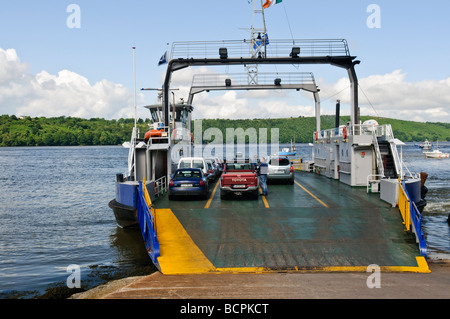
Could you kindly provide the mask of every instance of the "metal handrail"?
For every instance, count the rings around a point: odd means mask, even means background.
[[[399,191],[398,206],[403,220],[403,224],[404,224],[407,231],[410,231],[411,222],[410,219],[411,214],[410,211],[410,206],[411,208],[410,202],[411,202],[405,188],[402,184],[402,182],[399,182]]]
[[[401,159],[398,153],[397,147],[391,143],[390,144],[391,153],[392,155],[394,160],[396,172],[398,176],[401,174],[401,170],[402,164],[409,172],[409,170]],[[387,140],[391,140],[395,138],[394,137],[393,131],[391,125],[386,125],[386,132],[385,132]],[[400,177],[403,178],[403,176]]]
[[[405,185],[405,181],[401,180],[399,183],[399,200],[398,205],[407,231],[411,231],[411,225],[413,225],[413,231],[416,237],[419,247],[420,254],[426,258],[427,254],[427,249],[426,242],[424,234],[422,230],[421,215],[417,208],[416,204],[411,200],[408,192]]]
[[[385,176],[383,162],[381,157],[380,148],[379,150],[378,140],[376,135],[374,131],[373,133],[373,137],[374,147],[376,155],[376,158],[378,169],[379,174],[383,177]]]
[[[162,176],[162,177],[156,180],[155,181],[156,196],[158,196],[158,197],[164,193],[167,192],[168,187],[167,183],[167,179],[166,176]]]
[[[422,217],[416,205],[412,200],[411,202],[411,209],[412,219],[415,231],[417,242],[418,240],[421,255],[425,257],[426,259],[427,254],[427,250],[426,241],[422,228]]]
[[[158,258],[160,255],[159,241],[158,240],[156,230],[156,221],[152,213],[151,208],[147,205],[146,196],[146,190],[144,186],[143,182],[139,181],[138,191],[137,206],[137,215],[141,231],[147,251],[154,264],[159,268]]]
[[[349,48],[346,39],[269,39],[266,49],[266,57],[289,57],[293,47],[300,47],[299,57],[305,57],[332,56],[350,56]],[[232,58],[251,57],[254,43],[250,40],[242,40],[205,41],[197,41],[175,42],[172,44],[171,59],[183,58],[187,59],[192,58],[204,58],[219,57],[219,48],[226,48],[228,57]]]
[[[229,73],[225,74],[195,74],[192,81],[191,87],[202,87],[206,86],[211,87],[222,87],[224,84],[226,79],[230,79],[234,85],[244,85],[248,84],[248,73]],[[277,73],[273,72],[260,72],[258,75],[258,84],[265,85],[274,84],[274,78],[280,78],[283,84],[301,84],[316,85],[315,79],[313,73],[309,72],[299,72],[295,73],[281,72]]]

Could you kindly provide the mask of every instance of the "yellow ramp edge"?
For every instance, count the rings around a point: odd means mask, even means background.
[[[162,274],[168,275],[183,274],[218,273],[254,273],[287,272],[367,272],[367,266],[343,266],[321,267],[296,267],[288,269],[272,269],[268,267],[242,267],[216,268],[208,259],[193,241],[177,218],[173,213],[171,209],[157,209],[156,218],[156,224],[157,232],[160,248],[160,256],[158,260]],[[416,256],[417,266],[380,266],[380,270],[387,272],[406,272],[427,273],[431,273],[426,260],[423,256]]]
[[[158,260],[162,274],[185,274],[202,273],[214,270],[214,266],[212,264],[195,244],[179,221],[170,209],[157,209],[156,220],[156,228],[160,249],[160,256]]]

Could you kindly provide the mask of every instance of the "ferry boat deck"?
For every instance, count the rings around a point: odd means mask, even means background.
[[[155,202],[156,212],[155,223],[160,249],[159,265],[163,274],[187,274],[217,272],[243,273],[247,272],[346,271],[366,271],[369,265],[378,265],[382,271],[430,272],[425,258],[420,255],[414,234],[406,232],[398,209],[380,200],[376,194],[367,193],[365,188],[352,187],[329,178],[308,172],[295,171],[295,185],[269,184],[268,196],[259,196],[258,200],[242,197],[226,200],[220,200],[217,181],[211,188],[209,200],[169,200],[164,195]]]
[[[236,273],[319,271],[367,271],[368,266],[376,265],[383,271],[430,272],[426,260],[426,244],[421,228],[421,219],[416,207],[421,201],[421,179],[410,174],[409,187],[415,192],[407,193],[402,155],[396,149],[404,143],[394,138],[391,126],[374,123],[360,123],[358,100],[358,80],[354,67],[361,62],[350,54],[346,39],[309,39],[260,41],[260,34],[252,27],[251,40],[177,42],[173,44],[161,93],[161,105],[151,109],[154,127],[148,140],[139,140],[136,125],[133,131],[130,146],[127,178],[117,174],[116,198],[111,204],[119,224],[123,224],[124,216],[130,216],[135,224],[139,224],[151,260],[163,274]],[[270,184],[268,196],[260,196],[257,200],[243,197],[226,200],[220,199],[217,182],[212,186],[209,200],[169,200],[167,195],[159,196],[149,207],[143,189],[167,185],[176,161],[174,154],[190,154],[190,146],[203,144],[202,129],[191,128],[191,107],[195,95],[203,91],[220,90],[281,90],[304,90],[314,94],[316,128],[313,139],[314,170],[323,175],[296,171],[294,185]],[[321,128],[319,90],[311,73],[269,74],[266,80],[263,72],[258,71],[258,65],[326,65],[346,69],[350,84],[350,121],[345,125],[340,125],[339,116],[340,105],[336,107],[336,128],[325,130]],[[247,70],[245,80],[233,73],[210,76],[199,74],[194,77],[186,104],[171,103],[171,78],[177,71],[191,67],[223,67],[245,66]],[[380,190],[380,196],[366,192],[372,186]],[[265,26],[261,33],[267,40]],[[189,133],[178,135],[178,129]],[[123,205],[131,209],[125,212]]]

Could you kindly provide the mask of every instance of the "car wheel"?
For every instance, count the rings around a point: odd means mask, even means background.
[[[226,199],[226,195],[227,195],[225,191],[221,190],[220,193],[220,198],[222,199]]]

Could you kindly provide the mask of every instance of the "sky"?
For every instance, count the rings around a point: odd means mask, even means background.
[[[173,0],[157,1],[79,0],[1,1],[0,8],[0,114],[55,117],[68,116],[87,118],[100,117],[107,119],[134,117],[134,104],[133,47],[135,47],[137,111],[138,117],[149,117],[148,111],[141,106],[158,102],[156,91],[140,91],[140,88],[161,88],[167,65],[158,66],[159,57],[176,41],[248,40],[253,14],[253,1],[260,6],[260,0],[194,0],[189,1]],[[419,1],[415,0],[322,0],[318,1],[284,0],[264,11],[269,39],[346,39],[351,53],[361,62],[356,68],[360,86],[359,103],[362,115],[378,116],[417,121],[450,122],[450,42],[447,38],[450,30],[450,2],[446,0]],[[194,118],[268,118],[314,116],[314,99],[311,93],[283,90],[270,91],[223,91],[198,94],[194,100]],[[312,72],[320,90],[322,114],[334,114],[336,99],[341,101],[342,114],[350,114],[350,96],[348,76],[345,70],[326,65],[294,65],[286,68],[288,72]],[[200,73],[244,73],[244,67],[224,67],[215,68],[197,67],[175,72],[171,84],[177,100],[186,99],[193,76]],[[276,66],[264,66],[261,72],[280,72]],[[256,15],[258,26],[261,17]]]

